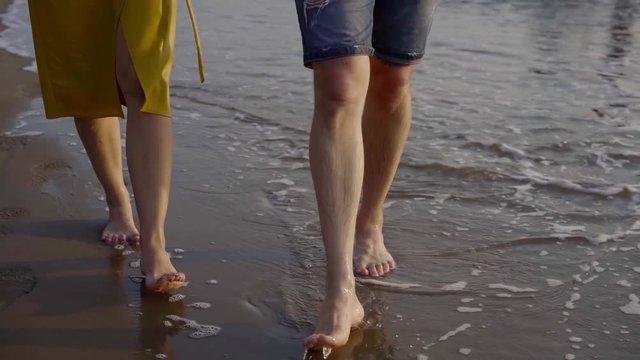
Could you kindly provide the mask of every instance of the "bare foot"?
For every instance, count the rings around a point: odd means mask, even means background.
[[[164,249],[154,250],[147,249],[142,251],[141,258],[141,266],[142,272],[145,277],[145,285],[148,290],[156,292],[161,292],[166,293],[180,288],[184,286],[186,279],[185,274],[177,271],[170,261],[169,255]]]
[[[101,238],[106,244],[111,246],[128,243],[135,245],[139,244],[139,233],[135,225],[133,218],[131,206],[128,204],[122,207],[109,207],[109,219],[108,223],[104,229]]]
[[[393,258],[384,245],[384,240],[381,226],[373,225],[375,226],[358,226],[355,242],[354,261],[354,270],[357,275],[365,276],[378,277],[386,275],[391,271],[396,268],[396,264]]]
[[[323,351],[325,347],[332,348],[341,347],[347,343],[352,329],[359,326],[362,322],[364,317],[364,310],[355,293],[355,288],[348,292],[344,291],[336,296],[327,295],[322,305],[320,312],[319,320],[314,333],[305,339],[304,344],[307,349]]]

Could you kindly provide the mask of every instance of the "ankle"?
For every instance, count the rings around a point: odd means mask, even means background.
[[[355,279],[351,274],[348,278],[346,277],[336,281],[327,280],[325,291],[327,297],[334,298],[342,298],[346,296],[351,296],[355,294]]]
[[[166,253],[166,243],[164,235],[162,232],[141,232],[140,238],[141,240],[141,247],[143,252],[154,253]]]
[[[383,223],[383,218],[382,214],[377,215],[369,214],[362,214],[358,214],[356,222],[356,232],[367,232],[382,231]]]
[[[110,192],[106,194],[106,202],[108,207],[111,212],[123,212],[128,210],[130,213],[131,204],[128,191],[124,190]]]

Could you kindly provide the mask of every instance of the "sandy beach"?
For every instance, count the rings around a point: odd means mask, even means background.
[[[330,360],[581,359],[636,360],[640,349],[640,179],[640,9],[630,0],[506,1],[441,1],[423,63],[416,68],[414,87],[414,121],[410,138],[385,209],[385,238],[400,267],[381,281],[359,280],[357,291],[366,311],[366,323]],[[308,133],[312,109],[312,76],[302,65],[300,36],[293,4],[274,0],[214,0],[195,3],[205,54],[208,82],[199,85],[192,31],[182,1],[179,13],[172,95],[175,150],[171,200],[167,223],[168,248],[179,270],[187,273],[189,285],[177,292],[183,299],[147,295],[140,290],[137,254],[129,249],[109,249],[98,240],[106,215],[104,198],[70,119],[45,121],[35,73],[23,70],[34,59],[0,52],[0,198],[0,359],[284,359],[299,360],[303,357],[302,339],[312,332],[322,292],[324,259],[307,156]],[[12,14],[14,33],[0,41],[29,53],[27,1],[17,0]],[[202,337],[196,323],[220,331],[216,336]],[[1,12],[11,1],[0,1]]]
[[[4,80],[0,91],[0,131],[8,131],[0,139],[0,243],[4,250],[0,255],[0,357],[4,359],[32,359],[131,358],[125,349],[134,347],[137,338],[135,330],[138,323],[124,313],[125,307],[118,306],[123,300],[118,288],[123,279],[117,274],[118,258],[110,258],[111,251],[97,245],[94,239],[102,225],[102,221],[86,221],[90,217],[100,218],[100,214],[90,212],[82,198],[85,194],[77,188],[77,176],[88,176],[86,164],[71,160],[55,136],[40,136],[21,131],[15,117],[39,94],[37,75],[22,69],[33,61],[0,51],[0,77]],[[4,11],[10,1],[1,1],[0,11]],[[52,191],[58,193],[62,197],[51,196]],[[75,218],[84,213],[81,220]]]

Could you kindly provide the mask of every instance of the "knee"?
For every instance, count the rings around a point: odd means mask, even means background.
[[[369,80],[369,73],[368,58],[364,57],[347,57],[314,64],[314,80],[316,103],[325,107],[332,107],[337,108],[353,106],[363,102],[365,97]]]
[[[385,104],[389,106],[394,106],[405,99],[410,93],[413,68],[411,65],[392,65],[384,64],[379,61],[372,62],[371,75],[369,90],[369,96],[373,97],[378,104]]]
[[[364,101],[366,97],[369,79],[368,66],[358,66],[358,62],[345,61],[341,61],[328,64],[314,65],[315,99],[315,108],[316,118],[318,118],[330,128],[335,128],[342,127],[345,122],[352,122],[356,121],[355,116],[341,116],[346,114],[349,115],[357,114],[364,106]]]

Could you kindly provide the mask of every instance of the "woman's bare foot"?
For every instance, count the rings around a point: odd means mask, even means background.
[[[309,349],[322,351],[324,347],[333,348],[342,346],[346,344],[352,329],[359,326],[362,322],[364,317],[364,310],[355,293],[355,287],[347,291],[346,289],[336,295],[328,294],[327,295],[322,305],[318,322],[314,334],[306,338],[304,342],[305,347]]]
[[[108,245],[112,246],[120,244],[130,243],[132,245],[137,245],[139,242],[139,233],[134,223],[131,205],[128,202],[128,194],[127,197],[127,204],[118,207],[114,206],[109,206],[109,221],[102,233],[101,239]]]
[[[391,271],[396,268],[396,264],[393,258],[386,248],[384,243],[384,239],[381,226],[375,225],[370,226],[358,226],[356,231],[354,255],[354,270],[357,275],[365,276],[378,277],[386,275]]]
[[[156,292],[161,292],[166,293],[180,288],[184,286],[186,279],[185,274],[177,271],[170,261],[169,254],[163,249],[143,249],[141,255],[141,266],[142,272],[145,277],[145,285],[148,290]]]

